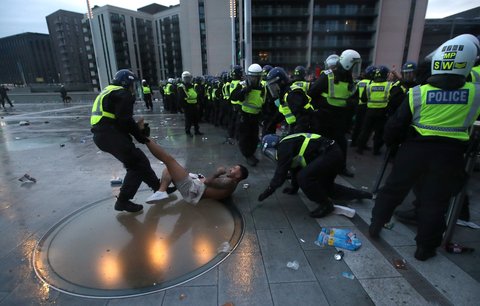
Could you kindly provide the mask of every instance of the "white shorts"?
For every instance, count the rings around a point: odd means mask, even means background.
[[[175,184],[177,188],[181,194],[183,198],[187,203],[195,205],[199,202],[204,192],[206,187],[204,183],[200,180],[199,175],[190,173],[184,180],[180,181]]]

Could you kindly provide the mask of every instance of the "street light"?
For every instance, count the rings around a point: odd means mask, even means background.
[[[236,60],[236,33],[235,28],[236,8],[236,0],[230,0],[230,11],[231,25],[232,45],[231,44],[232,52],[232,68],[235,64]]]

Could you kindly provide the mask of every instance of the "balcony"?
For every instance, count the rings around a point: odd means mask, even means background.
[[[357,46],[359,46],[363,48],[368,48],[373,47],[373,43],[371,39],[351,39],[329,40],[316,40],[314,39],[312,43],[312,47],[315,48],[350,48],[354,48]]]
[[[295,24],[296,25],[254,25],[252,28],[252,32],[255,33],[303,33],[308,32],[308,27],[305,25],[299,26]]]
[[[308,7],[296,8],[287,8],[277,7],[275,8],[254,8],[252,11],[252,18],[257,17],[270,17],[268,18],[277,17],[308,17],[309,15]]]
[[[358,17],[377,17],[378,13],[376,8],[359,8],[339,9],[341,8],[335,9],[330,9],[323,7],[314,7],[314,17],[325,17],[341,16]]]
[[[359,32],[357,31],[366,32],[372,32],[376,30],[376,28],[374,25],[366,24],[333,24],[329,25],[321,24],[314,24],[313,27],[313,32],[347,32]]]
[[[307,43],[306,41],[302,41],[278,40],[253,40],[253,41],[252,45],[254,49],[288,49],[307,48]]]

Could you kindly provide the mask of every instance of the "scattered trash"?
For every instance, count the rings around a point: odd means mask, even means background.
[[[226,241],[222,243],[217,249],[217,253],[223,253],[221,252],[225,253],[230,251],[231,249],[231,244],[230,246],[229,242]]]
[[[303,243],[305,243],[305,240],[301,238],[299,240]]]
[[[19,140],[23,138],[17,137],[15,137],[15,140]]]
[[[48,121],[44,121],[45,124],[48,124],[50,122]]]
[[[248,189],[249,188],[249,184],[248,183],[244,183],[246,184],[243,184],[243,189]]]
[[[287,262],[287,265],[286,266],[291,269],[296,270],[297,270],[299,269],[299,265],[298,261],[294,260],[295,261]]]
[[[334,206],[333,214],[342,215],[343,215],[349,218],[353,218],[354,217],[356,212],[355,209],[350,208],[345,206],[335,205]]]
[[[353,232],[347,229],[329,228],[323,228],[319,234],[315,244],[319,245],[328,246],[333,246],[354,251],[358,250],[362,245],[360,240],[356,236]]]
[[[353,280],[355,277],[354,275],[348,272],[342,272],[342,276],[349,279]]]
[[[234,306],[233,302],[228,302],[222,305],[223,306]]]
[[[461,253],[470,253],[474,251],[475,250],[474,248],[466,247],[456,243],[450,243],[446,245],[445,248],[448,253],[460,254]]]
[[[117,178],[111,179],[110,182],[111,186],[115,186],[122,185],[123,181],[122,178],[118,177]]]
[[[86,141],[82,139],[81,142],[81,143],[85,143]]]
[[[156,136],[153,136],[150,138],[154,139],[158,139],[160,137]]]
[[[469,227],[473,229],[480,229],[480,226],[472,222],[468,222],[463,220],[457,220],[457,223],[455,224],[462,226]]]
[[[181,295],[180,293],[179,299],[182,300],[183,300],[187,297],[186,294],[182,293]]]
[[[344,256],[344,252],[340,250],[339,252],[338,250],[338,252],[334,254],[334,259],[338,261],[342,260],[343,256]]]
[[[32,177],[28,174],[24,174],[20,179],[19,177],[19,181],[26,183],[36,183],[37,181],[36,179]]]
[[[368,190],[368,187],[364,186],[361,186],[361,189],[366,190]]]
[[[406,260],[404,259],[393,259],[393,263],[395,268],[398,269],[407,270],[406,264]]]
[[[64,144],[60,144],[60,147],[64,147],[66,145]]]
[[[30,125],[29,121],[20,121],[19,124],[21,126],[26,126]]]
[[[384,225],[384,229],[385,228],[390,230],[393,229],[394,225],[395,225],[394,222],[388,222],[390,223],[385,223]]]

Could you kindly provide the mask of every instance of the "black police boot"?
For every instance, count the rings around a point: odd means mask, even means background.
[[[320,206],[309,214],[311,218],[321,218],[326,216],[331,213],[334,209],[333,203],[330,201],[327,202],[323,204],[320,204]]]
[[[138,204],[136,204],[128,200],[123,200],[117,199],[116,203],[115,204],[114,209],[118,211],[137,212],[141,211],[143,208],[143,206]]]
[[[415,258],[421,261],[424,261],[432,257],[436,256],[436,248],[429,247],[418,245],[414,255]]]
[[[397,220],[403,223],[415,225],[417,225],[417,217],[416,208],[410,208],[412,209],[401,211],[396,211],[394,214]]]
[[[375,239],[379,238],[379,235],[383,227],[383,225],[382,223],[374,222],[373,219],[369,227],[369,235],[370,237]]]
[[[193,136],[190,131],[186,131],[186,135],[190,137],[194,137]]]

